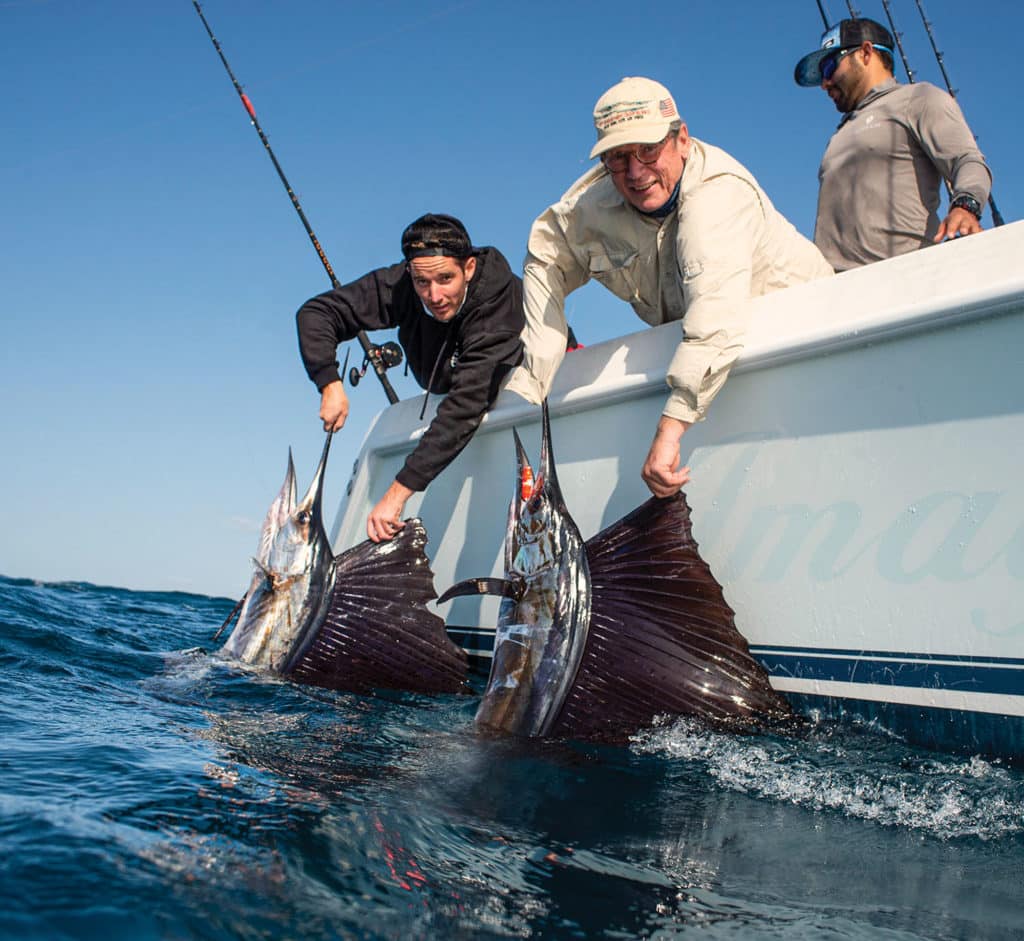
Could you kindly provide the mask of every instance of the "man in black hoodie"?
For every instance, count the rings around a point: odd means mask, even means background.
[[[450,215],[426,214],[409,225],[401,237],[404,262],[374,270],[355,281],[308,300],[297,313],[299,345],[306,371],[321,393],[320,417],[326,431],[342,428],[350,409],[339,372],[335,348],[364,330],[396,328],[412,374],[428,394],[446,394],[425,434],[367,520],[367,534],[375,542],[392,539],[402,527],[403,506],[414,492],[423,491],[466,446],[495,398],[506,376],[522,360],[521,332],[524,326],[522,284],[502,254],[493,247],[474,248],[462,223]]]

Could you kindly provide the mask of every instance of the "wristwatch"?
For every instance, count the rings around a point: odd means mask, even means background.
[[[980,221],[982,213],[982,208],[979,202],[972,196],[968,194],[961,194],[953,199],[950,204],[950,209],[957,208],[963,209],[971,213]]]

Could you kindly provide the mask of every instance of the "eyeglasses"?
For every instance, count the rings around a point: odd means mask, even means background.
[[[846,56],[860,48],[860,46],[856,46],[845,49],[838,50],[823,59],[820,64],[820,69],[822,81],[828,81],[833,77],[840,61]]]
[[[670,131],[661,141],[651,144],[640,144],[630,148],[620,149],[604,153],[600,158],[605,167],[612,173],[620,173],[628,169],[630,157],[645,165],[653,164],[658,160],[667,142],[675,136],[676,131]]]

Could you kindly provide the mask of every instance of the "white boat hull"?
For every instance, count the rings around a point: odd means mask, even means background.
[[[914,741],[1024,760],[1024,386],[1020,371],[1024,338],[1024,223],[1017,224],[755,300],[746,350],[706,420],[686,433],[682,450],[693,471],[686,491],[700,548],[736,613],[736,623],[780,690],[802,711],[864,715]],[[586,538],[615,521],[649,496],[638,474],[666,396],[664,373],[681,331],[672,323],[567,355],[549,399],[559,476],[569,509]],[[532,455],[538,453],[540,409],[504,393],[465,452],[407,510],[425,522],[439,592],[462,578],[501,574],[502,542],[515,462],[510,427],[514,423]],[[425,426],[416,399],[382,412],[368,436],[334,530],[337,550],[363,539],[365,515],[387,487]],[[472,653],[487,657],[498,610],[494,600],[461,598],[439,611],[450,624],[483,626],[457,635]]]

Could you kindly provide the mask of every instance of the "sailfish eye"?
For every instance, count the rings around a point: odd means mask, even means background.
[[[296,520],[299,524],[304,525],[308,523],[311,518],[311,513],[307,510],[300,510],[296,515]]]

